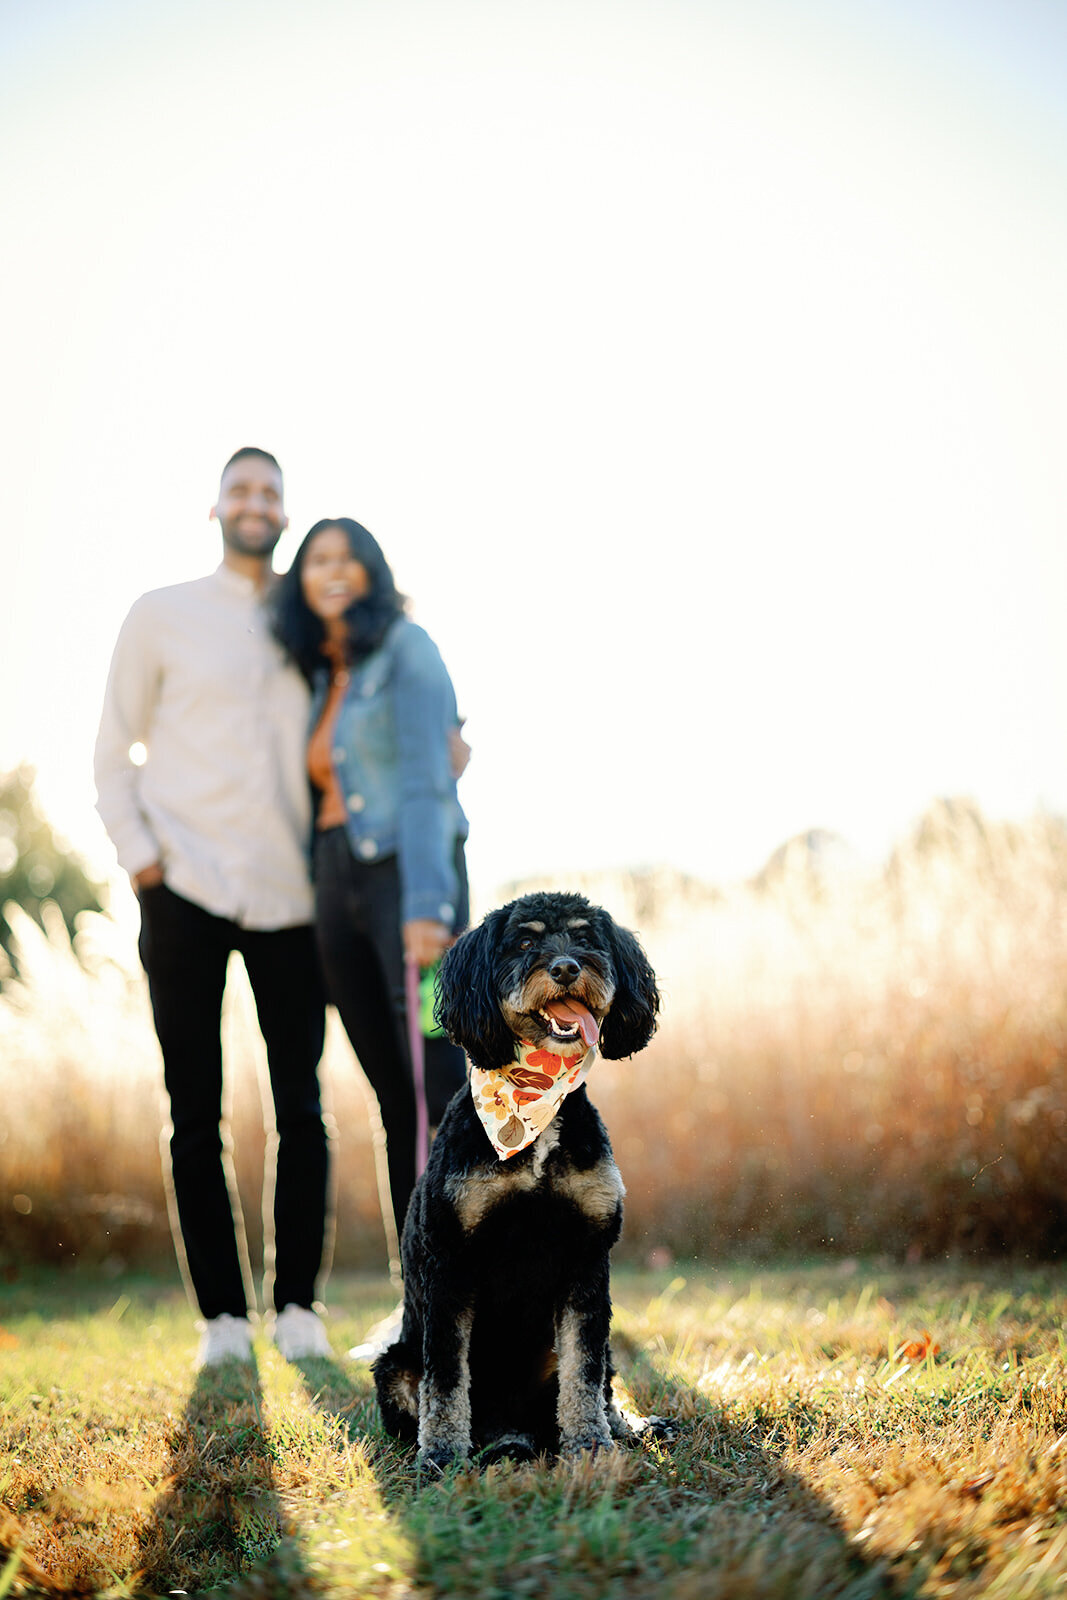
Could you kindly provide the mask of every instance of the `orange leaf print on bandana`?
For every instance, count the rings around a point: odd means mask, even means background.
[[[546,1050],[539,1050],[525,1055],[525,1061],[527,1066],[536,1068],[548,1074],[550,1078],[555,1078],[566,1061],[574,1058],[563,1058],[553,1052]]]
[[[519,1041],[515,1061],[499,1068],[484,1070],[471,1064],[470,1089],[475,1111],[499,1160],[506,1160],[529,1147],[556,1117],[565,1098],[583,1084],[597,1054],[595,1046],[562,1056],[548,1050],[534,1050],[528,1042]]]
[[[553,1078],[544,1073],[530,1070],[524,1067],[517,1067],[512,1069],[509,1075],[512,1082],[520,1087],[529,1089],[544,1090],[552,1087]]]

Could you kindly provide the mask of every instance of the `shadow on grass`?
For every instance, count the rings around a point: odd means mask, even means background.
[[[668,1584],[660,1591],[662,1599],[706,1593],[740,1594],[751,1600],[906,1600],[922,1591],[919,1573],[892,1571],[884,1561],[865,1556],[829,1503],[785,1464],[780,1417],[737,1422],[710,1395],[692,1389],[661,1370],[652,1356],[614,1329],[612,1342],[622,1381],[642,1409],[669,1417],[686,1416],[672,1444],[653,1451],[658,1458],[655,1489],[667,1514],[689,1501],[703,1502],[703,1515],[684,1545],[684,1559],[701,1583]],[[796,1444],[820,1428],[819,1417],[800,1408],[789,1414]]]
[[[311,1404],[341,1421],[350,1439],[371,1444],[371,1464],[383,1505],[402,1530],[414,1561],[407,1580],[434,1595],[534,1597],[538,1600],[645,1600],[704,1600],[708,1594],[743,1595],[748,1600],[903,1600],[917,1593],[917,1580],[865,1557],[823,1499],[783,1463],[783,1450],[772,1441],[773,1422],[737,1425],[709,1397],[681,1384],[616,1329],[613,1344],[622,1383],[643,1410],[686,1419],[669,1444],[652,1440],[576,1461],[460,1467],[431,1482],[418,1481],[413,1451],[397,1444],[382,1429],[368,1367],[321,1360],[298,1362]],[[802,1438],[805,1419],[794,1418]]]
[[[225,1585],[227,1594],[241,1594],[241,1578],[255,1571],[255,1594],[303,1593],[304,1569],[300,1542],[294,1531],[286,1528],[274,1479],[271,1445],[263,1423],[260,1382],[256,1365],[231,1361],[199,1372],[184,1413],[174,1428],[163,1492],[139,1538],[142,1559],[134,1593],[143,1595],[196,1594]]]

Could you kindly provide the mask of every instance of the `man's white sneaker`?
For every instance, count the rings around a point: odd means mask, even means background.
[[[313,1357],[331,1358],[332,1353],[325,1327],[315,1311],[290,1303],[276,1317],[274,1329],[274,1341],[281,1354],[290,1361]]]
[[[204,1320],[196,1360],[197,1367],[207,1367],[216,1366],[228,1360],[251,1362],[253,1358],[251,1327],[247,1318],[224,1313],[214,1318]]]
[[[403,1321],[404,1303],[402,1298],[400,1303],[385,1317],[371,1327],[362,1343],[350,1349],[348,1353],[350,1358],[370,1362],[391,1347],[399,1338]]]

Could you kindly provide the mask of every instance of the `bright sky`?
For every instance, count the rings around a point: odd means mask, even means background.
[[[352,514],[376,532],[452,671],[476,756],[463,783],[476,887],[548,870],[669,863],[718,879],[752,871],[789,835],[819,825],[879,853],[939,794],[970,794],[995,817],[1067,809],[1067,450],[1067,7],[1057,0],[262,0],[7,0],[0,10],[0,409],[4,462],[0,480],[0,767],[33,761],[50,811],[72,840],[105,867],[112,858],[92,810],[91,749],[114,634],[137,593],[212,569],[220,546],[208,514],[222,463],[238,445],[261,444],[282,459],[292,523],[279,563],[320,515]]]

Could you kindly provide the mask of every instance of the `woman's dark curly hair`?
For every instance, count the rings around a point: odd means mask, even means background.
[[[353,603],[344,614],[348,632],[347,651],[349,661],[358,662],[377,650],[392,622],[406,612],[407,600],[396,588],[393,574],[376,539],[364,526],[347,517],[323,518],[310,529],[300,545],[289,569],[281,579],[273,597],[273,632],[309,682],[325,665],[322,647],[326,634],[324,623],[308,606],[303,594],[302,567],[311,541],[323,530],[337,528],[345,534],[353,556],[366,570],[370,585],[367,595]]]

